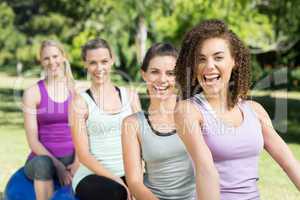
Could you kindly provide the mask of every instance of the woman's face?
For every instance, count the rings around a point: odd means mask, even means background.
[[[64,63],[65,59],[60,49],[54,46],[47,46],[43,48],[41,52],[40,59],[41,64],[46,71],[48,77],[54,77],[63,76],[64,74]]]
[[[174,95],[175,91],[175,68],[176,60],[177,59],[172,56],[156,56],[150,60],[148,68],[146,72],[142,71],[142,76],[145,81],[147,85],[147,87],[150,97],[160,98],[158,99],[164,100]]]
[[[106,82],[108,80],[110,80],[110,73],[111,67],[113,64],[113,60],[108,49],[106,48],[96,48],[98,49],[93,49],[87,50],[85,60],[85,65],[91,77],[92,81],[96,84],[102,84]]]
[[[204,41],[200,50],[199,60],[197,70],[197,79],[203,89],[204,93],[209,95],[221,94],[219,93],[223,92],[228,89],[228,87],[232,71],[234,67],[235,63],[230,51],[228,42],[224,39],[220,38],[212,38]]]

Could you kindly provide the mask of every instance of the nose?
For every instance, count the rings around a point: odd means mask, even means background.
[[[213,69],[215,67],[215,63],[214,63],[213,59],[208,59],[206,64],[206,68],[211,69]]]
[[[167,81],[167,77],[166,73],[161,73],[160,78],[161,83],[162,82],[166,82]]]
[[[98,71],[102,71],[104,68],[102,64],[100,63],[97,64],[97,69]]]
[[[53,64],[54,62],[54,58],[53,57],[49,57],[49,64]]]

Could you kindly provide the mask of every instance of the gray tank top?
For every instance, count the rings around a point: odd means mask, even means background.
[[[182,142],[176,133],[165,134],[161,134],[151,128],[151,125],[146,117],[144,112],[139,112],[135,114],[138,118],[140,129],[140,134],[142,153],[142,158],[145,162],[145,166],[144,183],[154,194],[157,197],[161,200],[188,200],[195,199],[195,177],[192,162],[189,157]]]

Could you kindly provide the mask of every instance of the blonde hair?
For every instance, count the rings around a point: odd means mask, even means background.
[[[43,41],[42,42],[39,51],[37,55],[37,58],[40,62],[42,52],[44,48],[51,46],[56,47],[61,53],[64,58],[65,58],[64,63],[64,72],[65,76],[67,79],[67,86],[69,89],[69,90],[73,91],[75,86],[75,83],[71,68],[70,64],[67,58],[68,58],[66,52],[63,47],[59,42],[52,40],[45,40]]]

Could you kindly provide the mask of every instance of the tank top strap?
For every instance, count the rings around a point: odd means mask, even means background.
[[[88,91],[84,91],[80,93],[80,95],[84,100],[86,103],[88,107],[89,113],[91,113],[91,111],[95,110],[97,106],[93,99],[92,98],[87,92]]]
[[[146,122],[145,116],[143,111],[140,111],[134,114],[135,116],[136,114],[137,120],[138,120],[140,137],[142,138],[144,134],[145,128],[145,124],[146,126],[145,122]]]
[[[202,93],[194,95],[190,100],[202,114],[203,116],[203,118],[210,117],[216,117],[215,111],[212,108],[207,101],[205,97]]]
[[[42,102],[48,98],[48,93],[46,89],[45,82],[44,80],[39,80],[37,84],[38,84],[39,89],[41,97],[41,102]]]
[[[242,109],[243,112],[245,116],[243,116],[251,119],[258,120],[259,122],[259,118],[257,114],[251,107],[250,103],[246,100],[241,100],[243,101],[239,101],[238,104],[239,108]]]
[[[130,98],[128,92],[128,90],[124,87],[119,87],[120,91],[121,99],[122,106],[122,110],[129,108],[131,109],[131,105]]]

